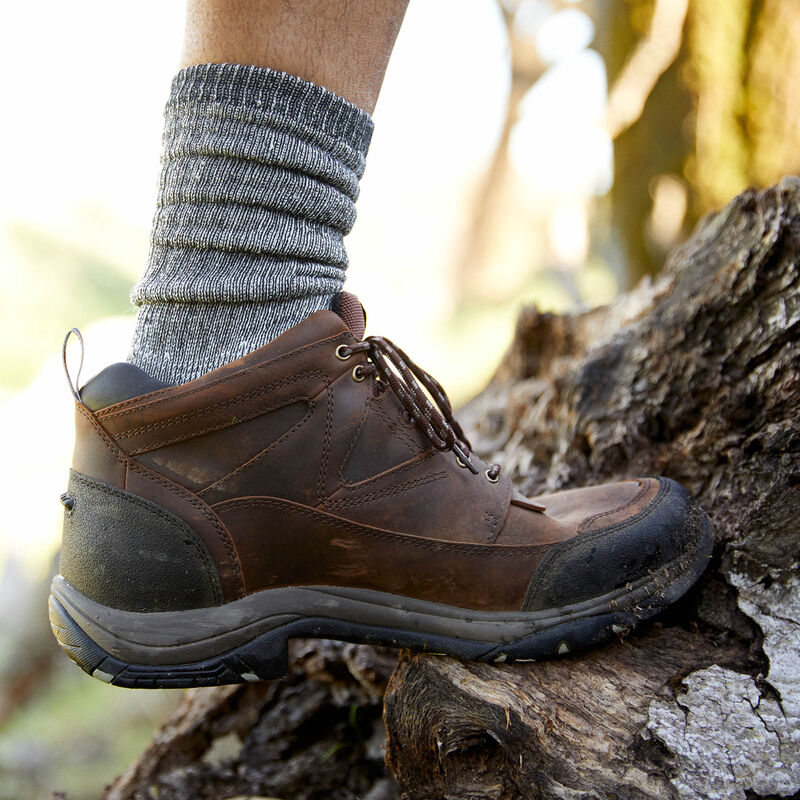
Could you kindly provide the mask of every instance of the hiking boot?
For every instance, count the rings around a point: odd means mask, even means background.
[[[67,491],[60,573],[51,584],[50,617],[54,634],[69,657],[95,678],[126,687],[185,687],[256,681],[285,675],[289,638],[316,637],[410,648],[489,662],[535,659],[573,652],[631,628],[680,597],[702,573],[711,555],[708,518],[680,485],[666,478],[641,478],[525,499],[498,466],[484,463],[470,447],[439,384],[385,338],[363,336],[363,314],[351,296],[343,295],[341,312],[319,311],[259,350],[188,383],[166,386],[128,363],[111,365],[79,390],[69,381],[76,398],[76,445]]]

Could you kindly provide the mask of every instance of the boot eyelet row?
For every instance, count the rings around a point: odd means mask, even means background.
[[[341,344],[336,348],[335,353],[337,359],[344,361],[348,360],[352,356],[352,352],[349,347],[345,344]]]

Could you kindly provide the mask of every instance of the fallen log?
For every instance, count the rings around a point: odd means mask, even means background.
[[[635,475],[664,474],[683,482],[708,509],[715,531],[715,559],[695,590],[639,632],[583,655],[536,663],[488,665],[404,652],[395,667],[395,656],[371,648],[322,642],[295,643],[291,674],[284,681],[230,688],[192,690],[135,765],[106,789],[105,800],[158,797],[165,800],[240,796],[388,800],[402,795],[409,800],[664,798],[759,798],[791,796],[800,790],[800,419],[800,181],[790,179],[766,192],[749,191],[700,224],[691,239],[671,255],[663,274],[605,307],[570,315],[542,314],[528,307],[519,318],[516,338],[491,383],[461,414],[480,453],[504,464],[524,493],[533,494]],[[385,690],[386,759],[400,786],[382,774],[381,696]]]
[[[708,510],[715,530],[715,560],[697,588],[641,633],[584,655],[541,663],[492,666],[403,653],[386,694],[387,758],[409,800],[444,798],[751,798],[792,795],[800,789],[800,389],[800,180],[789,179],[767,192],[748,191],[701,224],[691,239],[675,251],[655,285],[646,283],[609,306],[582,314],[555,316],[527,309],[520,318],[514,343],[489,387],[462,414],[486,456],[509,466],[522,491],[531,494],[638,475],[664,474],[683,482]]]
[[[201,798],[232,798],[320,800],[393,800],[399,796],[396,784],[386,773],[384,762],[385,730],[382,721],[382,696],[397,659],[394,651],[326,641],[290,642],[291,671],[283,680],[189,691],[141,756],[104,791],[102,800],[197,800]]]

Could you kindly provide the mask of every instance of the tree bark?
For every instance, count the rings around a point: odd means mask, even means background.
[[[396,663],[396,653],[387,650],[326,641],[290,642],[291,669],[282,681],[190,690],[138,760],[104,790],[102,800],[191,800],[227,798],[262,800],[396,800],[400,795],[384,764],[385,730],[382,721],[382,698],[388,678]]]
[[[800,251],[800,181],[792,179],[765,193],[745,192],[720,213],[705,220],[687,243],[675,251],[657,284],[645,283],[610,306],[579,315],[554,316],[527,309],[519,319],[516,340],[489,388],[462,414],[492,459],[510,466],[514,479],[528,495],[635,475],[666,474],[683,482],[709,511],[715,531],[716,557],[694,591],[641,633],[581,656],[534,664],[505,665],[463,664],[451,659],[403,654],[384,698],[389,762],[409,798],[747,798],[790,795],[800,790],[800,584],[797,549],[800,527],[800,284],[796,262]]]
[[[606,307],[575,315],[541,314],[529,307],[519,318],[516,338],[489,387],[462,414],[481,453],[505,464],[518,486],[529,494],[637,475],[664,474],[680,480],[701,500],[715,525],[715,559],[695,590],[642,631],[584,654],[537,663],[489,665],[403,652],[392,675],[395,657],[371,648],[321,642],[295,643],[292,673],[282,682],[190,692],[147,750],[103,795],[108,799],[159,797],[163,800],[254,795],[289,798],[405,798],[409,800],[548,798],[749,798],[789,796],[800,790],[800,575],[797,552],[800,526],[800,296],[800,181],[792,179],[767,192],[745,192],[721,212],[704,220],[690,240],[673,253],[663,274]],[[381,693],[385,691],[386,759],[401,789],[381,771]]]

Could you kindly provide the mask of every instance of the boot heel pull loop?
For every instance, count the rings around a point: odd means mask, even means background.
[[[84,344],[82,335],[78,328],[74,328],[67,332],[63,342],[62,351],[63,363],[66,377],[71,391],[76,401],[80,403],[81,399],[78,387],[84,360]],[[67,349],[70,338],[74,333],[80,345],[80,361],[74,383],[73,382],[67,359]]]

